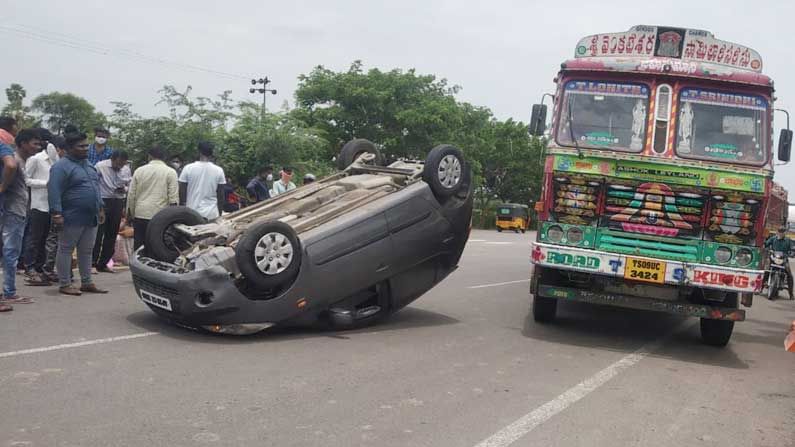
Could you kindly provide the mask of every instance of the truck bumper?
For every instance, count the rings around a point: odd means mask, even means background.
[[[651,298],[645,298],[580,289],[539,284],[537,288],[536,294],[542,297],[568,301],[580,302],[626,308],[654,311],[677,315],[732,321],[745,321],[745,311],[736,308],[716,307],[706,305],[659,300]]]
[[[628,258],[665,263],[664,278],[657,284],[697,287],[744,293],[750,293],[762,291],[764,270],[749,270],[694,263],[626,255],[536,242],[531,242],[531,263],[560,270],[568,270],[624,278]]]

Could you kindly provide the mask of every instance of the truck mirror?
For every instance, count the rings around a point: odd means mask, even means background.
[[[532,113],[530,122],[528,126],[528,132],[530,135],[538,137],[543,135],[545,130],[546,117],[547,113],[547,106],[543,104],[536,104],[532,106]]]
[[[793,131],[788,129],[782,129],[780,135],[778,145],[778,160],[785,162],[789,162],[791,155],[791,150],[793,135]]]

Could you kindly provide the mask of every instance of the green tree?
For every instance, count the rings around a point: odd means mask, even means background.
[[[180,91],[172,86],[166,86],[159,92],[161,96],[159,103],[166,105],[169,111],[168,116],[144,118],[133,112],[130,104],[115,101],[110,121],[118,146],[131,151],[133,163],[139,165],[146,162],[146,152],[152,146],[159,145],[171,156],[178,155],[187,160],[196,159],[196,148],[199,141],[206,140],[215,142],[217,162],[224,168],[226,175],[241,184],[254,175],[259,167],[269,165],[276,167],[288,164],[296,167],[299,175],[309,171],[321,175],[331,172],[331,159],[322,152],[328,143],[289,112],[262,115],[259,105],[247,102],[235,104],[229,99],[231,92],[225,92],[216,98],[192,97],[190,87]]]
[[[331,158],[326,156],[325,149],[328,145],[327,141],[317,135],[317,131],[307,127],[305,123],[297,119],[287,112],[261,115],[260,105],[252,103],[241,103],[239,107],[240,112],[218,155],[224,162],[227,175],[238,181],[242,182],[256,174],[260,167],[271,165],[276,169],[284,165],[292,165],[299,175],[310,172],[320,176],[332,173]]]
[[[38,96],[32,101],[31,110],[36,113],[44,124],[53,131],[62,132],[67,125],[72,124],[82,131],[87,131],[98,125],[104,125],[106,120],[103,114],[96,111],[94,106],[83,98],[70,93],[53,92]]]
[[[296,93],[297,108],[293,115],[320,131],[329,144],[327,151],[329,156],[334,156],[343,144],[353,138],[366,138],[381,145],[387,154],[396,156],[421,155],[440,142],[449,142],[450,136],[459,129],[463,119],[459,106],[454,97],[459,87],[448,86],[446,79],[437,80],[434,75],[418,75],[413,69],[405,71],[397,69],[386,72],[376,69],[364,71],[360,62],[356,60],[346,72],[337,72],[318,66],[307,75],[301,75]]]
[[[195,150],[199,141],[206,140],[217,144],[226,138],[226,126],[234,117],[234,106],[229,98],[230,92],[225,92],[216,99],[204,97],[191,97],[191,86],[182,91],[168,85],[159,90],[160,98],[157,104],[164,104],[169,110],[168,116],[145,118],[133,112],[131,105],[123,102],[113,102],[114,108],[109,120],[109,124],[114,134],[115,145],[131,152],[133,164],[139,165],[146,162],[148,149],[158,144],[171,156],[179,156],[185,159],[195,158]]]
[[[14,117],[17,121],[20,128],[34,127],[38,124],[35,118],[30,115],[30,107],[24,105],[24,100],[27,94],[23,86],[13,82],[9,87],[5,89],[7,103],[0,112],[0,115]]]

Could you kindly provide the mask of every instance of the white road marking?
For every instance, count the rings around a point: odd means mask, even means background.
[[[588,395],[624,371],[638,363],[654,351],[660,348],[663,343],[672,335],[687,326],[684,321],[667,334],[629,354],[566,391],[552,400],[537,408],[476,445],[476,447],[507,447],[529,433],[537,427]]]
[[[480,239],[470,239],[467,241],[472,242],[486,242],[486,240]]]
[[[491,245],[512,245],[515,243],[513,242],[486,242],[486,244]]]
[[[99,344],[103,344],[140,338],[160,334],[157,332],[145,332],[134,334],[100,339],[88,340],[79,342],[64,344],[14,351],[0,353],[0,358],[14,357],[24,355],[75,348]]]
[[[501,286],[519,283],[528,282],[531,280],[529,279],[523,279],[521,280],[509,281],[505,282],[486,284],[481,285],[469,286],[468,289],[476,289]]]

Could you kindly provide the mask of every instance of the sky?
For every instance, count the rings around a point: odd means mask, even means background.
[[[790,108],[795,120],[795,58],[791,57],[795,40],[790,32],[795,13],[795,2],[787,0],[671,0],[656,2],[600,0],[538,1],[403,0],[390,2],[350,0],[320,1],[190,0],[131,1],[101,0],[0,0],[0,37],[3,43],[4,68],[0,71],[0,88],[15,82],[25,86],[29,98],[52,91],[70,92],[86,98],[106,114],[112,110],[111,101],[131,102],[135,111],[147,116],[166,112],[156,105],[159,89],[167,83],[182,89],[190,84],[195,95],[212,96],[231,89],[235,99],[260,101],[262,96],[249,94],[250,79],[268,76],[278,93],[267,97],[270,111],[288,101],[291,106],[298,76],[319,65],[335,70],[346,70],[354,60],[361,60],[365,67],[415,69],[418,73],[433,74],[463,88],[457,99],[490,108],[498,118],[528,121],[532,104],[538,102],[544,92],[553,92],[553,79],[562,61],[572,57],[579,38],[592,34],[625,31],[638,23],[710,30],[717,38],[742,44],[758,50],[764,62],[763,72],[776,80],[777,108]],[[778,166],[775,179],[795,194],[795,167]],[[784,114],[776,114],[777,127],[784,124]]]

